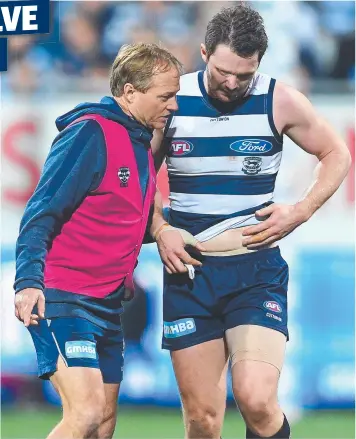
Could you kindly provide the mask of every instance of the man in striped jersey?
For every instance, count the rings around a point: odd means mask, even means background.
[[[288,334],[287,323],[287,301],[288,267],[275,243],[306,221],[339,187],[350,167],[350,156],[345,144],[326,122],[319,117],[309,102],[301,93],[257,71],[268,42],[261,16],[247,6],[241,5],[218,12],[209,23],[201,53],[206,65],[205,71],[183,75],[178,96],[178,109],[167,123],[162,146],[159,132],[154,137],[157,165],[166,157],[169,177],[171,205],[167,224],[157,200],[152,229],[165,269],[164,280],[164,323],[163,348],[170,350],[183,404],[187,438],[219,438],[225,410],[227,362],[231,360],[234,395],[247,426],[246,438],[290,438],[290,428],[277,399],[277,389]],[[281,160],[284,135],[319,160],[316,179],[303,200],[293,205],[273,204],[275,182]],[[187,254],[185,244],[192,244],[203,252]]]

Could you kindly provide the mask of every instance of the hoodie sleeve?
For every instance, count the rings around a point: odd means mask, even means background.
[[[89,192],[98,187],[104,175],[106,167],[106,150],[104,137],[100,127],[94,120],[76,123],[59,134],[53,143],[42,172],[40,180],[33,195],[28,202],[21,222],[19,235],[16,246],[16,275],[14,287],[15,292],[28,288],[35,288],[44,289],[44,267],[47,251],[56,231],[60,230],[63,223],[68,220],[73,212]]]

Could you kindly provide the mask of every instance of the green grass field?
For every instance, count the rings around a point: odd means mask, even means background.
[[[184,436],[180,412],[175,409],[139,409],[125,407],[120,412],[114,438],[124,439],[164,439],[183,438]],[[355,418],[354,413],[347,411],[338,412],[311,412],[305,415],[300,421],[293,425],[292,434],[293,439],[350,439],[355,438]],[[1,418],[2,439],[31,439],[44,438],[58,421],[61,413],[57,410],[40,410],[34,411],[3,410]],[[239,414],[233,410],[228,410],[226,416],[223,435],[223,439],[245,438],[245,430]]]

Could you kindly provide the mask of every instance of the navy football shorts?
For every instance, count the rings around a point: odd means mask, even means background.
[[[118,383],[122,382],[124,358],[123,360],[124,344],[122,331],[117,331],[104,329],[85,319],[77,317],[55,317],[57,318],[41,320],[38,326],[31,326],[28,328],[33,340],[37,355],[38,365],[38,374],[41,379],[49,379],[50,375],[57,370],[57,362],[60,355],[67,367],[87,367],[100,369],[102,374],[104,383]]]
[[[282,257],[277,247],[246,254],[222,257],[216,256],[198,256],[204,265],[195,268],[195,278],[191,281],[187,274],[168,274],[165,270],[164,277],[163,316],[164,323],[162,347],[169,350],[177,350],[203,343],[210,340],[222,338],[226,330],[241,325],[249,324],[263,326],[282,332],[288,339],[287,318],[287,295],[289,270],[286,262]]]

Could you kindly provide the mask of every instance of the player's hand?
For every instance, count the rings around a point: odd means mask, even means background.
[[[27,288],[15,294],[15,314],[18,319],[23,322],[26,327],[30,325],[38,325],[39,319],[44,319],[45,305],[45,298],[43,293],[40,289],[32,288]],[[38,314],[32,314],[33,309],[37,303]]]
[[[196,240],[191,235],[186,233],[188,235],[193,239],[188,239],[184,240],[182,235],[178,229],[163,229],[156,238],[159,253],[162,261],[165,266],[167,271],[169,274],[178,273],[184,273],[188,271],[187,267],[183,264],[187,264],[195,266],[202,266],[201,262],[193,258],[186,252],[185,247],[188,243],[191,247],[195,247],[198,251],[205,251],[204,247]]]
[[[249,249],[259,249],[271,244],[281,239],[290,233],[301,224],[306,221],[306,216],[297,205],[272,204],[256,212],[256,218],[261,219],[267,217],[264,221],[257,225],[247,227],[242,234],[246,237],[242,242],[243,245]]]

